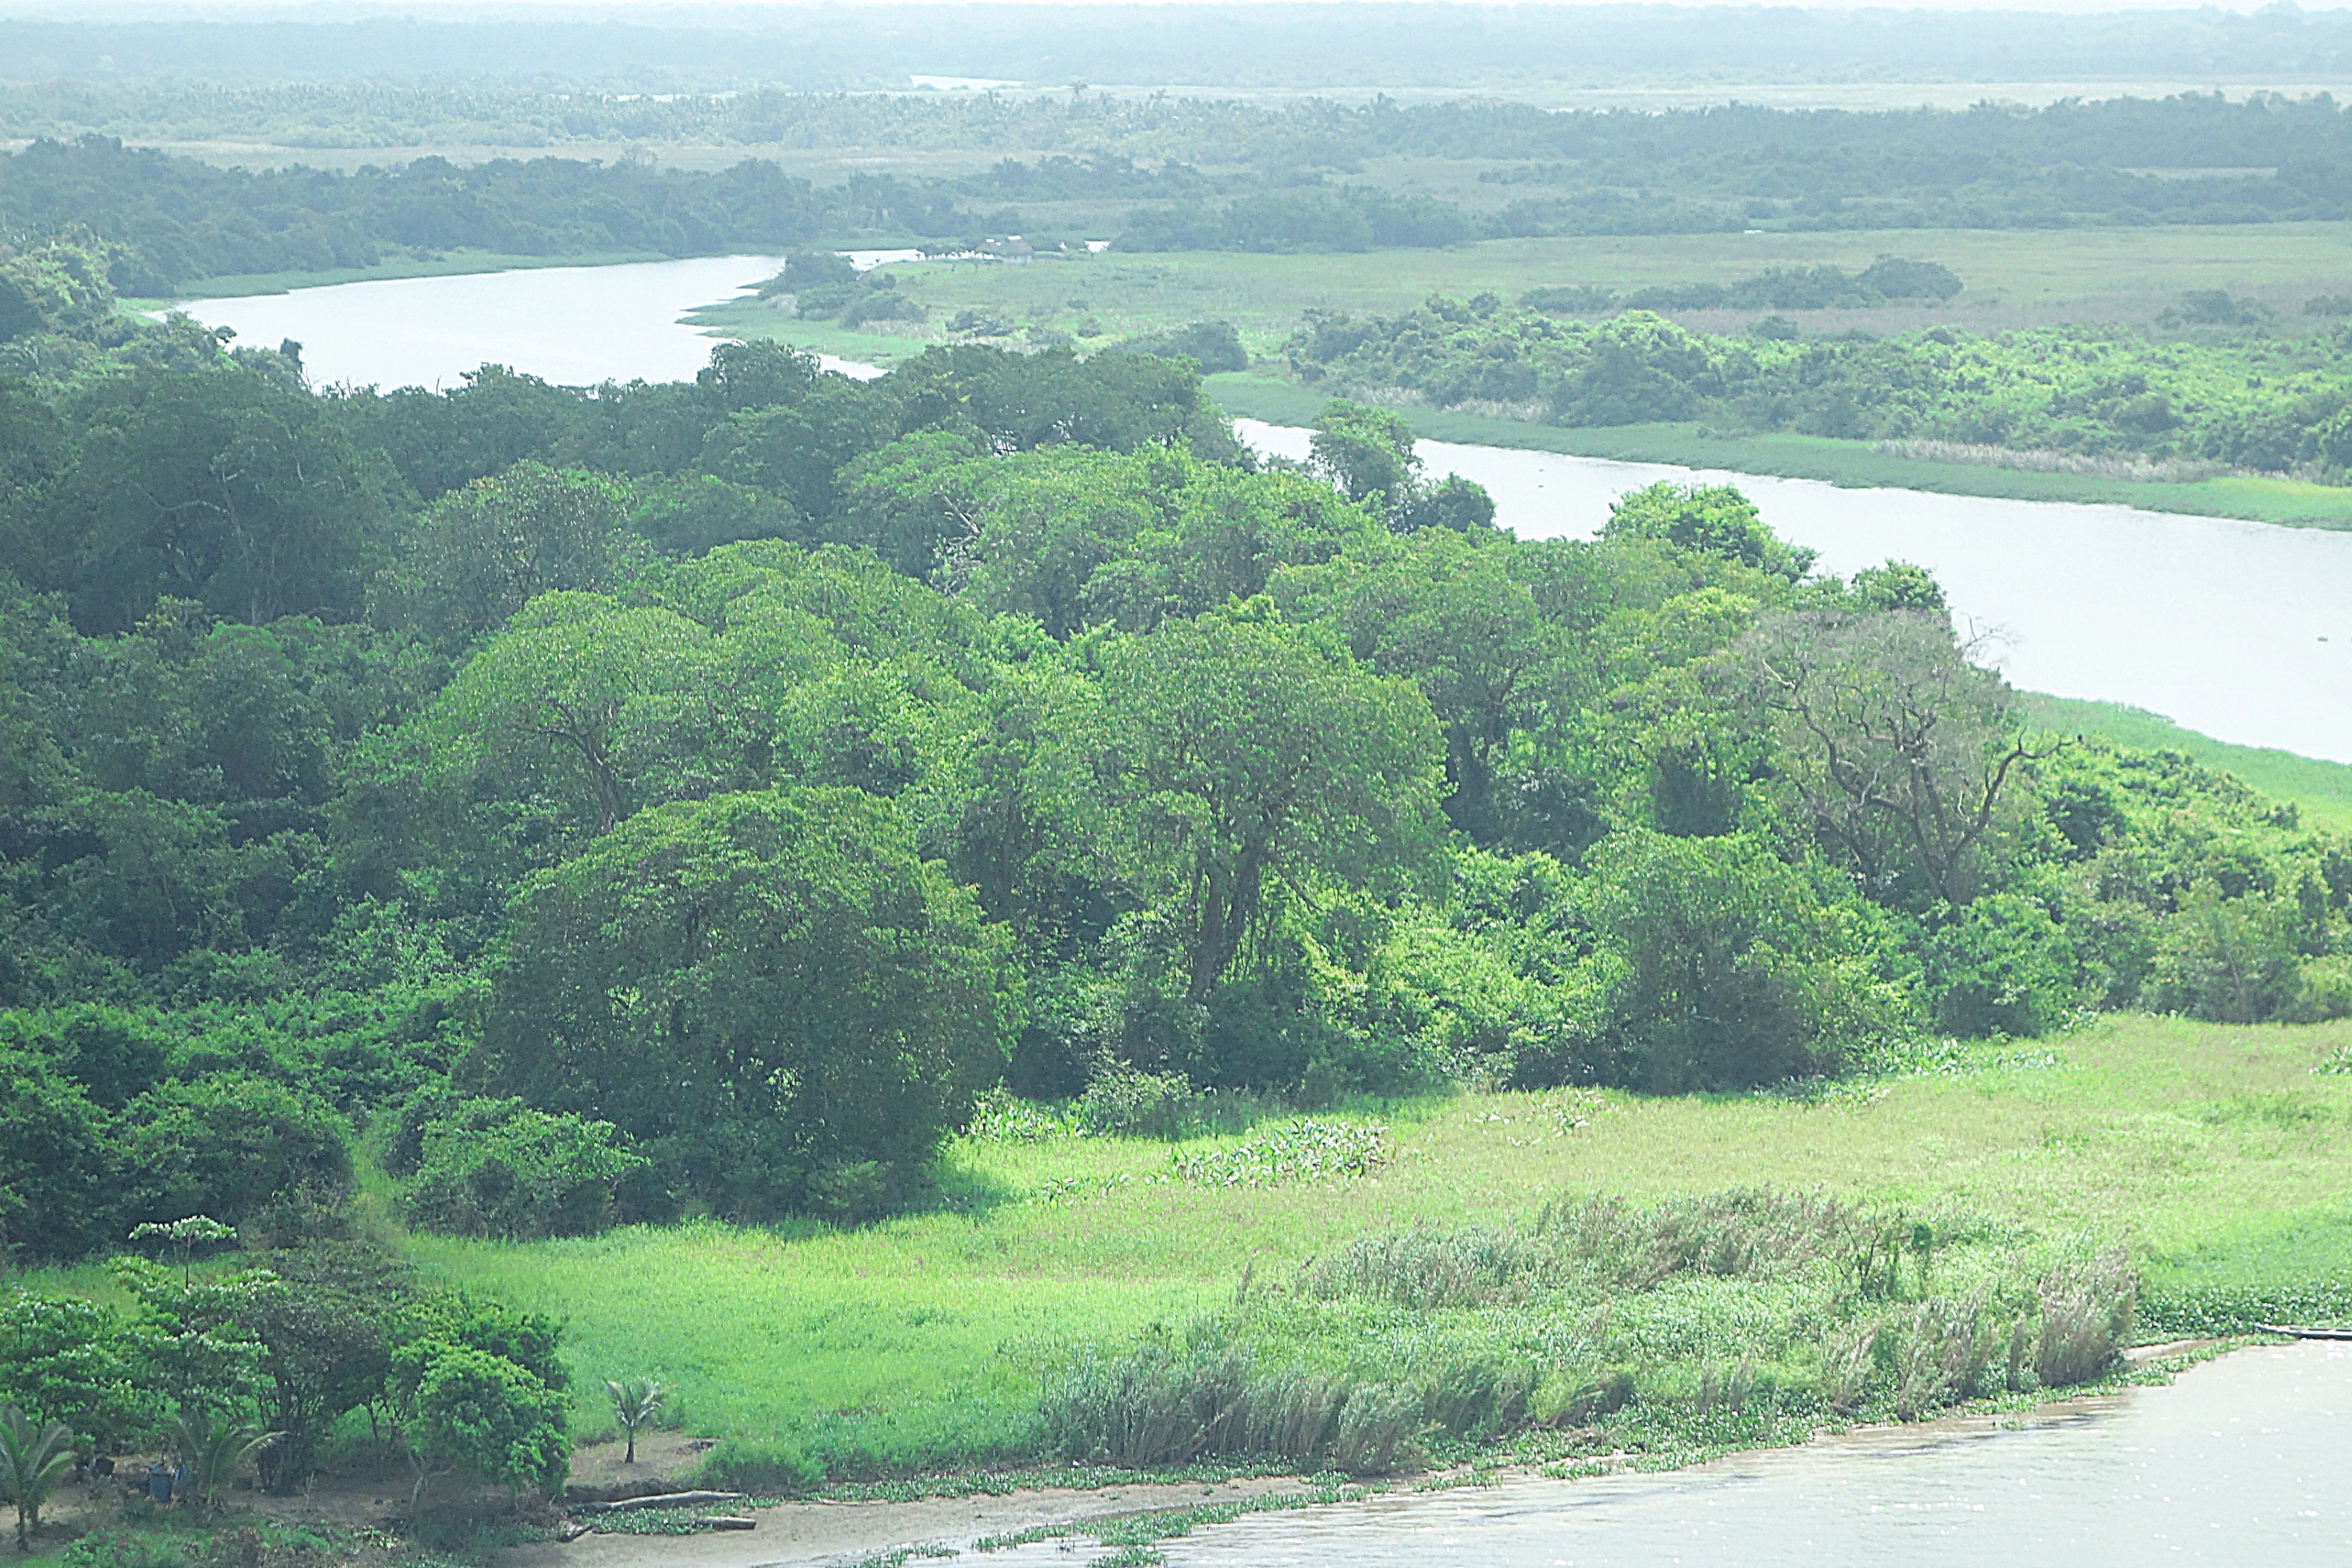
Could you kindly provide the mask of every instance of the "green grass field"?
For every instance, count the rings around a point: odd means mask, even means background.
[[[1170,1145],[1125,1138],[957,1143],[950,1158],[950,1207],[851,1231],[697,1225],[522,1246],[415,1237],[411,1254],[441,1278],[569,1318],[582,1380],[651,1374],[675,1384],[695,1430],[856,1464],[949,1465],[1015,1451],[1048,1369],[1088,1343],[1112,1350],[1231,1304],[1246,1268],[1282,1333],[1411,1358],[1451,1333],[1505,1333],[1503,1326],[1355,1318],[1288,1294],[1300,1264],[1361,1237],[1390,1230],[1525,1221],[1549,1198],[1603,1192],[1645,1202],[1745,1187],[1830,1191],[1929,1215],[1975,1215],[2019,1248],[2127,1245],[2158,1292],[2190,1285],[2274,1288],[2352,1279],[2352,1077],[2313,1075],[2314,1065],[2352,1043],[2352,1026],[2231,1027],[2116,1016],[2000,1066],[1904,1078],[1820,1104],[1766,1098],[1602,1098],[1585,1125],[1568,1129],[1550,1096],[1468,1094],[1363,1113],[1391,1123],[1395,1158],[1374,1176],[1333,1184],[1217,1191],[1169,1182]],[[1694,1334],[1739,1335],[1741,1295],[1666,1305],[1707,1320]]]
[[[1889,331],[1939,322],[1980,331],[2065,321],[2144,321],[2192,289],[2221,288],[2271,303],[2293,331],[2305,299],[2352,286],[2351,223],[2233,226],[2012,231],[1948,230],[1497,239],[1449,248],[1285,255],[1214,252],[1045,256],[1029,267],[919,262],[897,268],[900,287],[931,308],[934,325],[967,309],[989,312],[1020,326],[1076,333],[1090,317],[1107,340],[1213,316],[1232,321],[1254,353],[1276,350],[1309,308],[1393,314],[1438,291],[1462,298],[1486,289],[1510,300],[1533,286],[1589,284],[1625,289],[1649,285],[1734,280],[1776,267],[1830,263],[1858,269],[1886,252],[1949,265],[1967,287],[1948,303],[1794,313],[1811,331]],[[1757,313],[1676,313],[1709,330],[1738,330]]]

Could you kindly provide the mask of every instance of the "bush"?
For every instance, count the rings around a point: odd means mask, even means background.
[[[530,1372],[501,1355],[467,1347],[442,1345],[425,1363],[415,1392],[418,1445],[428,1456],[460,1464],[486,1481],[518,1488],[532,1487],[551,1496],[562,1490],[570,1454],[564,1400]]]
[[[1202,321],[1158,333],[1129,339],[1118,345],[1121,352],[1161,357],[1192,359],[1204,375],[1246,370],[1249,357],[1230,322]]]
[[[1580,893],[1599,951],[1585,962],[1595,1016],[1584,1022],[1593,1044],[1584,1068],[1598,1078],[1655,1092],[1731,1089],[1834,1071],[1847,1050],[1896,1031],[1906,1023],[1901,994],[1876,978],[1854,919],[1820,898],[1806,879],[1752,839],[1738,836],[1700,840],[1628,831],[1605,841],[1591,858],[1591,877]]]
[[[2035,900],[2014,894],[1994,894],[1978,900],[1927,942],[1925,974],[1929,1013],[1937,1029],[1961,1037],[2038,1037],[2062,1026],[2071,1010],[2087,1001],[2080,979],[2081,963],[2069,936]]]
[[[327,1107],[309,1094],[264,1079],[225,1075],[163,1085],[129,1105],[122,1119],[122,1156],[131,1192],[126,1219],[163,1223],[200,1213],[236,1226],[287,1202],[304,1200],[331,1207],[349,1194],[352,1179],[347,1125]]]
[[[610,1224],[615,1183],[649,1162],[626,1149],[612,1123],[533,1110],[518,1100],[475,1099],[459,1104],[425,1131],[418,1172],[404,1198],[408,1217],[421,1228],[449,1234],[493,1237],[512,1240],[594,1233]]]
[[[2293,1006],[2301,990],[2301,967],[2284,910],[2275,901],[2253,892],[2237,899],[2225,898],[2221,889],[2208,880],[2180,897],[2179,911],[2161,929],[2144,998],[2154,1010],[2179,1013],[2218,1023],[2257,1023],[2280,1017]]]
[[[119,1158],[103,1110],[91,1103],[81,1086],[54,1070],[45,1058],[0,1047],[0,1247],[37,1260],[66,1260],[118,1239],[117,1204],[110,1189]]]
[[[1198,1097],[1182,1074],[1152,1074],[1118,1065],[1097,1076],[1073,1107],[1077,1121],[1088,1132],[1171,1139],[1186,1136],[1197,1131],[1201,1109]]]

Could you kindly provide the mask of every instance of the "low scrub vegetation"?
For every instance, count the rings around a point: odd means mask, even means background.
[[[2277,339],[2256,320],[2173,317],[2155,337],[2104,327],[2044,328],[1983,336],[1939,326],[1882,339],[1864,334],[1802,342],[1783,318],[1768,318],[1743,337],[1692,331],[1641,308],[1598,321],[1562,316],[1553,291],[1538,289],[1515,307],[1488,293],[1463,300],[1433,295],[1420,310],[1387,318],[1310,310],[1285,351],[1302,381],[1340,395],[1408,398],[1440,406],[1509,406],[1525,417],[1584,427],[1698,419],[1725,431],[1787,432],[1881,443],[1893,455],[2147,482],[2188,482],[2228,468],[2281,472],[2339,483],[2352,468],[2352,429],[2336,337]]]

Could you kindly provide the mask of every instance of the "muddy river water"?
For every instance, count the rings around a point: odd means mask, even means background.
[[[1919,1431],[1876,1429],[1795,1448],[1757,1452],[1677,1472],[1563,1482],[1540,1478],[1426,1494],[1403,1490],[1360,1503],[1252,1515],[1161,1544],[1170,1568],[1649,1568],[1679,1563],[1763,1568],[2104,1568],[2174,1563],[2301,1568],[2351,1563],[2352,1346],[2307,1344],[2240,1352],[2188,1371],[2172,1383],[2021,1416],[1941,1423]],[[1076,1562],[1056,1542],[990,1557],[1001,1568],[1036,1568]]]

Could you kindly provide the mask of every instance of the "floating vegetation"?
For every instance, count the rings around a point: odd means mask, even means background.
[[[1953,1037],[1925,1037],[1885,1043],[1854,1053],[1845,1074],[1790,1079],[1756,1091],[1764,1097],[1809,1104],[1865,1105],[1884,1097],[1891,1082],[1927,1077],[1960,1078],[1994,1070],[2044,1070],[2064,1066],[2064,1057],[2048,1047],[1966,1042]]]
[[[1172,1155],[1171,1167],[1179,1178],[1197,1185],[1215,1187],[1265,1187],[1367,1174],[1388,1159],[1387,1127],[1301,1117],[1234,1146]]]

